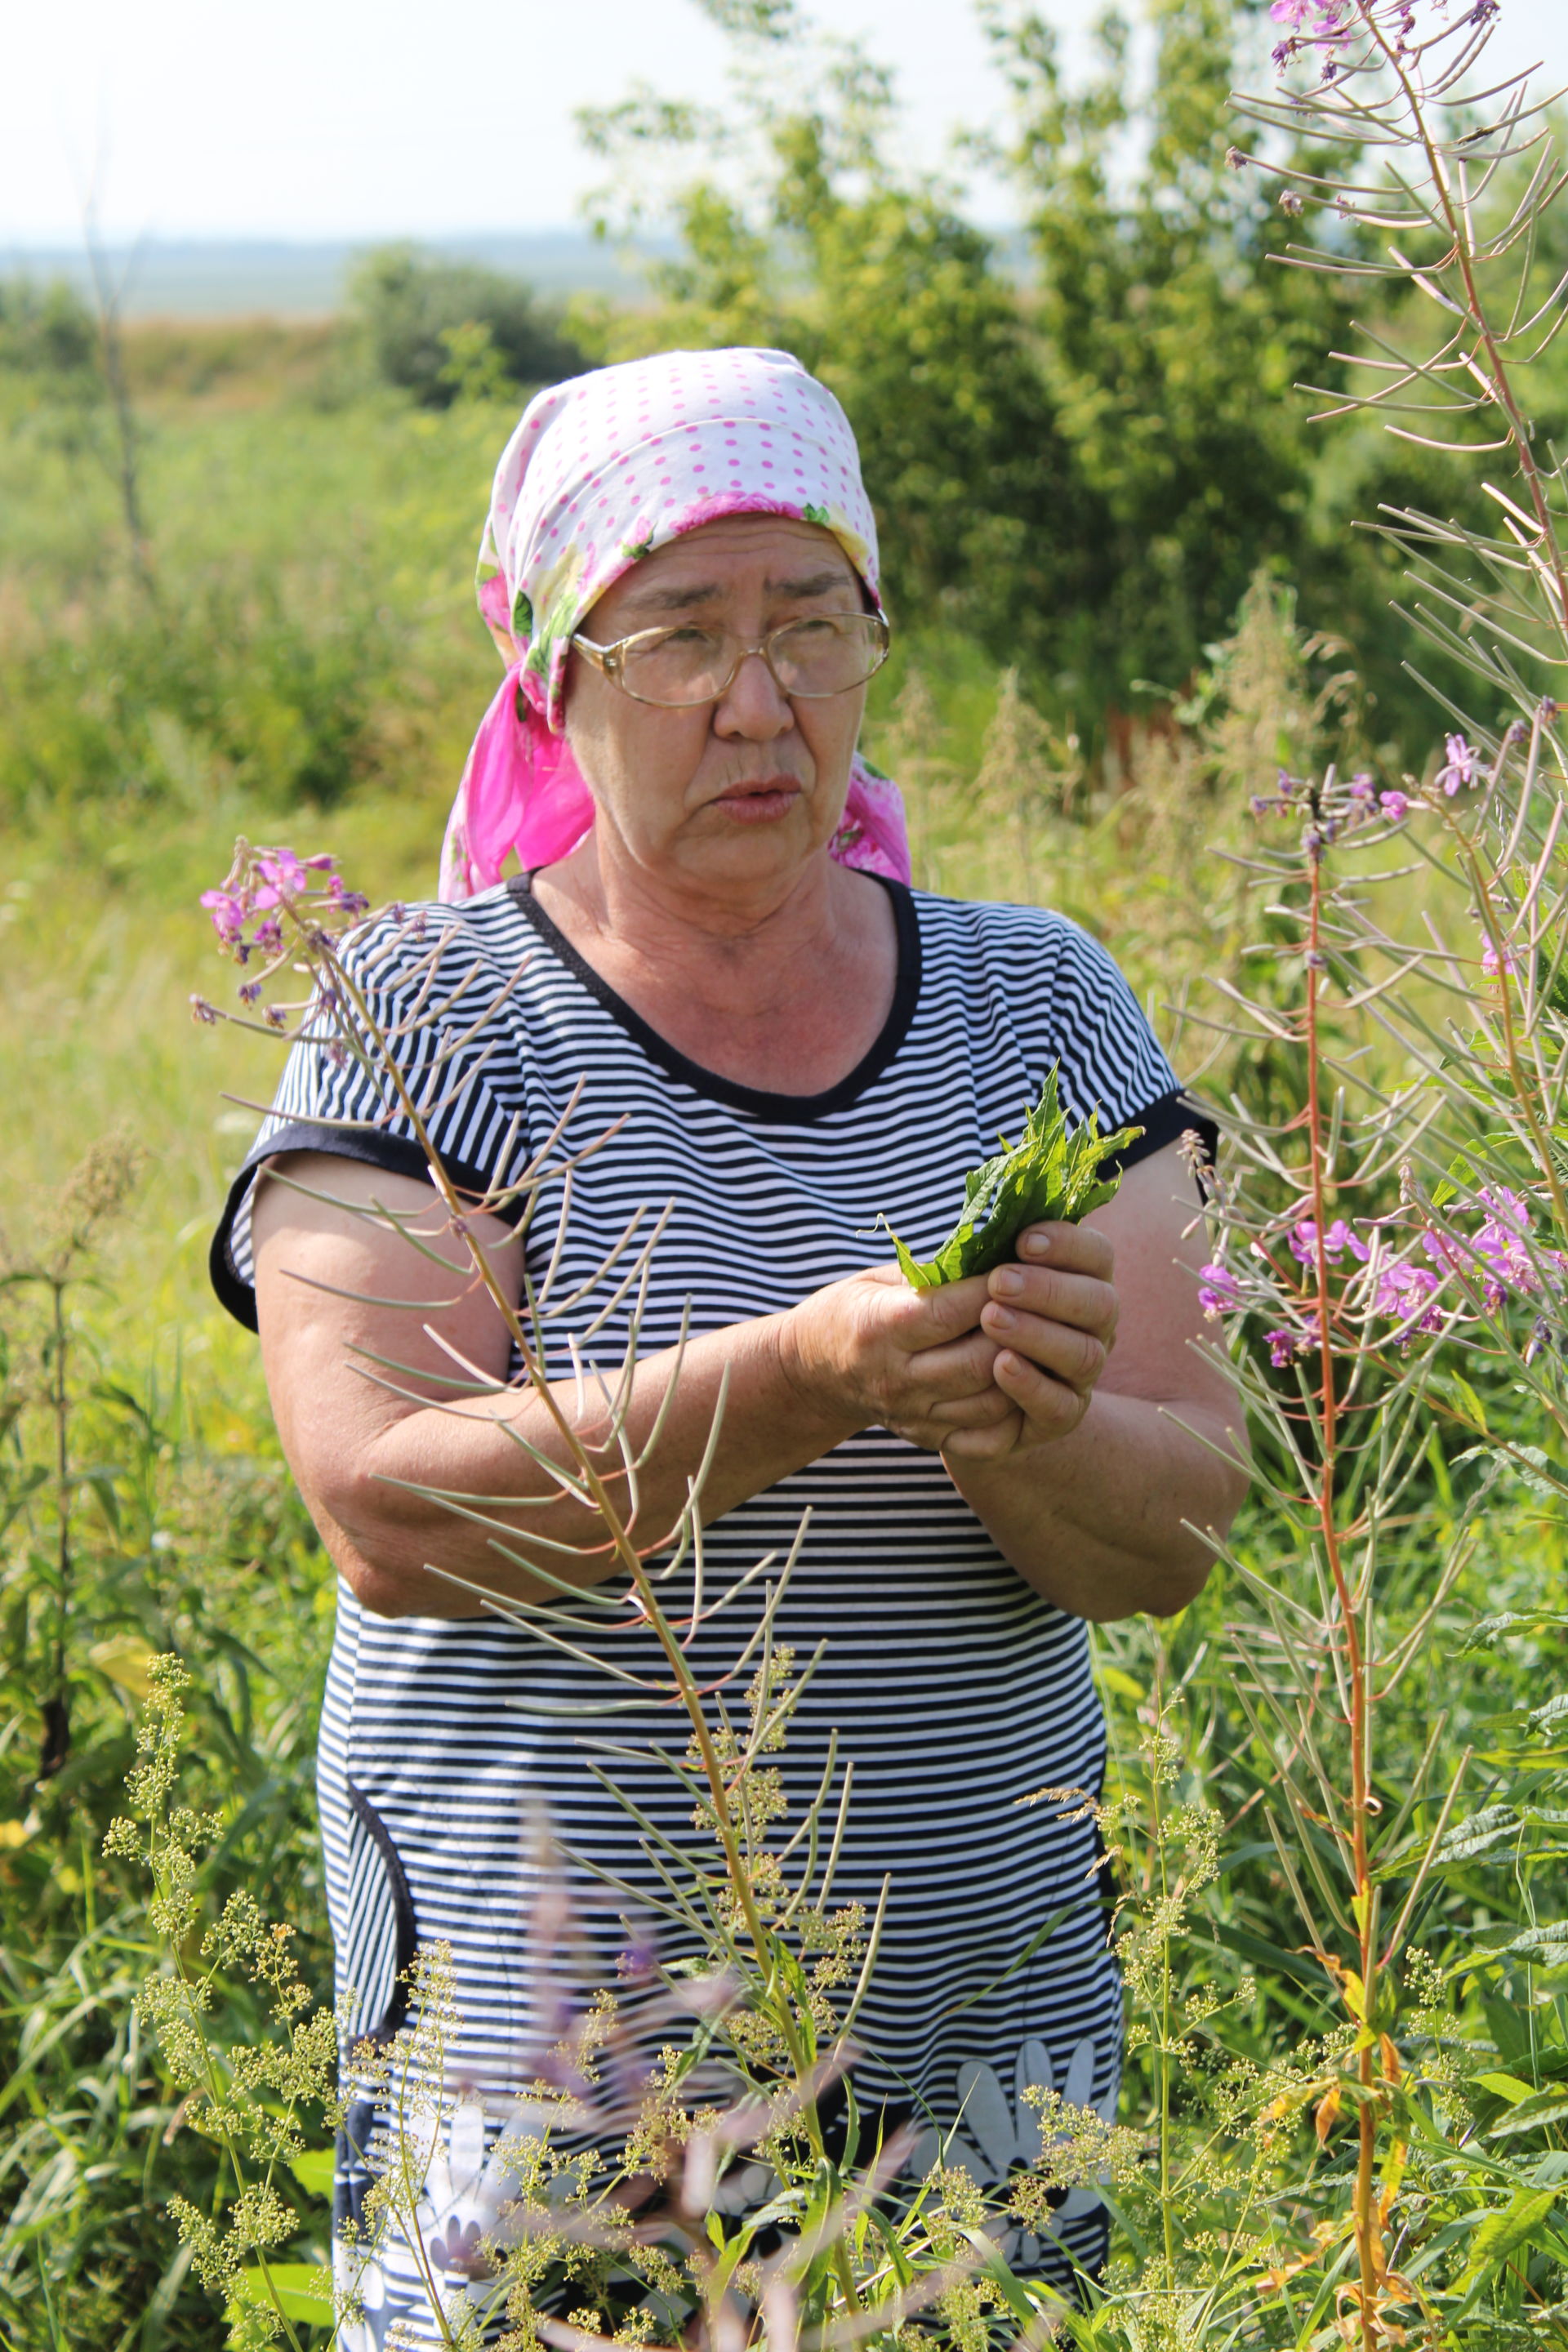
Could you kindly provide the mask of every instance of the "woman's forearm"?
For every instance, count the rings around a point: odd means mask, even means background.
[[[949,1473],[1008,1559],[1033,1586],[1062,1609],[1089,1619],[1106,1622],[1142,1612],[1170,1615],[1202,1590],[1214,1553],[1196,1528],[1224,1533],[1247,1487],[1244,1455],[1225,1415],[1207,1407],[1163,1404],[1101,1390],[1071,1435],[1022,1449],[993,1465],[949,1458]]]
[[[541,1454],[582,1484],[559,1421],[564,1420],[586,1448],[607,1500],[640,1550],[658,1549],[672,1538],[709,1445],[726,1372],[722,1421],[700,1496],[700,1517],[707,1522],[815,1459],[850,1432],[792,1387],[780,1363],[780,1317],[766,1317],[689,1342],[681,1360],[669,1349],[637,1365],[625,1414],[623,1441],[635,1460],[665,1414],[648,1459],[637,1475],[635,1503],[620,1445],[609,1441],[605,1399],[592,1382],[555,1381],[551,1404],[535,1390],[501,1390],[445,1408],[426,1405],[390,1422],[310,1496],[337,1563],[369,1606],[383,1613],[468,1616],[482,1606],[476,1594],[429,1571],[434,1568],[517,1599],[549,1599],[547,1587],[521,1562],[531,1560],[579,1589],[614,1574],[621,1564],[604,1516],[568,1495],[532,1454]],[[462,1514],[478,1512],[510,1531],[498,1536],[521,1561],[496,1549],[498,1528]]]

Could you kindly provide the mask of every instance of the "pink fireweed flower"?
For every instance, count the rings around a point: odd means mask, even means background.
[[[1488,979],[1496,980],[1505,974],[1513,976],[1516,969],[1511,951],[1505,946],[1500,953],[1489,938],[1484,945],[1480,961],[1481,971]]]
[[[214,889],[201,894],[199,903],[210,915],[220,942],[226,946],[233,946],[242,940],[247,909],[241,899],[226,890]]]
[[[1269,1330],[1263,1336],[1268,1348],[1271,1364],[1277,1369],[1283,1369],[1292,1362],[1302,1342],[1295,1333],[1282,1328]]]
[[[1447,796],[1452,796],[1463,786],[1468,789],[1476,783],[1480,754],[1460,734],[1451,733],[1446,739],[1447,760],[1437,772],[1436,781]]]
[[[1324,1255],[1336,1264],[1348,1249],[1353,1257],[1363,1263],[1369,1259],[1370,1250],[1343,1218],[1334,1220],[1325,1230],[1323,1236]],[[1318,1226],[1314,1219],[1299,1220],[1289,1235],[1289,1245],[1292,1255],[1304,1265],[1316,1263]]]
[[[1217,1261],[1200,1267],[1199,1304],[1205,1316],[1212,1319],[1225,1313],[1239,1309],[1244,1303],[1239,1288],[1230,1270]]]
[[[1404,792],[1397,790],[1388,790],[1379,794],[1379,804],[1384,814],[1393,822],[1402,821],[1407,814],[1410,803],[1408,797]]]
[[[303,891],[309,887],[305,866],[294,852],[286,847],[258,853],[257,866],[265,882],[279,889],[293,892]],[[273,903],[258,892],[257,904]]]
[[[1429,1267],[1415,1266],[1404,1260],[1394,1260],[1380,1267],[1373,1307],[1374,1314],[1394,1319],[1401,1328],[1396,1335],[1406,1352],[1417,1332],[1437,1333],[1443,1327],[1443,1313],[1436,1296],[1441,1286],[1441,1278]]]

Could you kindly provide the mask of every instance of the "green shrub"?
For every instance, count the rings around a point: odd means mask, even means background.
[[[349,309],[366,336],[376,373],[383,382],[409,393],[424,406],[448,406],[463,388],[464,363],[452,341],[466,329],[486,328],[503,383],[536,386],[579,372],[585,363],[583,352],[524,282],[491,269],[426,255],[411,245],[393,245],[374,251],[359,265],[350,286]]]

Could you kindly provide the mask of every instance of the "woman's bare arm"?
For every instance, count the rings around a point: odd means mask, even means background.
[[[510,1351],[507,1328],[429,1185],[330,1155],[293,1154],[274,1162],[288,1182],[259,1177],[253,1212],[257,1298],[265,1370],[285,1454],[331,1555],[365,1604],[382,1614],[474,1615],[479,1600],[429,1571],[430,1563],[519,1598],[541,1597],[544,1589],[492,1549],[489,1533],[409,1488],[517,1498],[525,1507],[499,1507],[526,1555],[530,1534],[574,1549],[532,1555],[554,1574],[584,1587],[615,1571],[602,1520],[566,1497],[506,1433],[508,1423],[555,1462],[571,1458],[542,1396],[503,1387]],[[869,1424],[884,1423],[933,1446],[952,1430],[930,1419],[937,1406],[966,1423],[1008,1411],[989,1380],[996,1348],[976,1328],[985,1293],[979,1280],[921,1298],[870,1275],[829,1286],[792,1314],[758,1317],[690,1341],[656,1450],[641,1478],[635,1540],[652,1549],[671,1535],[707,1445],[724,1371],[730,1376],[722,1429],[702,1494],[702,1518],[711,1520]],[[640,1450],[666,1403],[677,1358],[667,1350],[639,1362],[633,1381],[626,1434]],[[520,1243],[499,1220],[473,1219],[474,1233],[516,1301]],[[605,1437],[603,1402],[564,1380],[552,1393],[590,1445]],[[419,1216],[418,1231],[451,1268],[437,1266],[397,1234],[354,1213],[373,1204]],[[455,1364],[434,1333],[495,1386],[488,1392],[454,1397]],[[627,1493],[616,1452],[597,1457],[621,1507]],[[376,1378],[378,1358],[402,1365],[398,1396]]]

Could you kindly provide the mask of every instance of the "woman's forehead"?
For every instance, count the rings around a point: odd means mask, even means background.
[[[845,551],[830,530],[818,524],[776,514],[721,517],[653,551],[612,585],[602,601],[619,611],[658,606],[671,600],[694,601],[702,591],[720,597],[758,585],[772,593],[802,594],[857,580]]]

